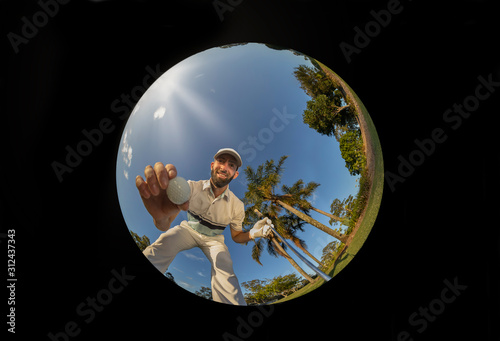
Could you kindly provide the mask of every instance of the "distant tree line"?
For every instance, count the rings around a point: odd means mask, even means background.
[[[307,281],[303,282],[297,274],[293,273],[286,275],[280,275],[270,279],[256,279],[249,281],[243,282],[242,285],[247,291],[245,295],[245,299],[248,305],[255,305],[259,304],[270,303],[275,300],[283,298],[289,295],[302,287]]]

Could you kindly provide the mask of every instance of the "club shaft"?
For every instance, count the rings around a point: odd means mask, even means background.
[[[289,247],[302,261],[314,271],[321,277],[327,281],[328,281],[332,278],[331,277],[327,275],[316,267],[308,260],[300,254],[282,237],[278,233],[272,226],[271,229],[275,235]]]

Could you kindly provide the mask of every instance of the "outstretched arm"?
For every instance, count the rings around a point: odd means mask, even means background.
[[[240,231],[236,231],[232,229],[231,230],[231,235],[234,242],[243,244],[251,240],[249,232]]]

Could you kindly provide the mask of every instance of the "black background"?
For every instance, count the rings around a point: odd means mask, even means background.
[[[406,158],[415,148],[414,140],[428,138],[435,128],[443,128],[448,137],[393,193],[386,182],[380,213],[367,242],[348,267],[326,285],[308,295],[280,305],[254,329],[249,338],[263,340],[311,338],[396,340],[401,331],[409,331],[415,340],[452,339],[472,333],[477,340],[498,340],[499,300],[499,240],[496,202],[498,177],[497,120],[499,89],[454,131],[442,118],[445,111],[474,93],[480,74],[500,81],[500,64],[498,44],[499,23],[492,1],[455,1],[449,5],[402,0],[403,10],[348,63],[338,45],[343,42],[353,45],[355,25],[361,28],[374,19],[369,12],[387,8],[388,1],[243,1],[220,20],[210,1],[73,1],[60,7],[57,14],[15,53],[6,35],[11,32],[21,35],[24,15],[29,19],[41,8],[36,2],[1,1],[2,59],[1,85],[4,149],[2,165],[2,230],[16,229],[16,336],[38,340],[49,340],[48,333],[60,333],[71,320],[78,325],[79,334],[69,340],[174,338],[222,340],[225,332],[244,340],[247,335],[238,335],[239,317],[246,321],[255,308],[227,306],[203,300],[170,283],[147,262],[130,237],[120,211],[115,184],[115,164],[121,135],[126,122],[110,109],[110,103],[143,82],[145,67],[160,64],[163,72],[190,55],[215,46],[239,42],[262,42],[287,47],[314,57],[330,67],[352,87],[368,109],[378,131],[384,156],[385,170],[397,173],[399,154]],[[74,147],[84,138],[81,131],[97,128],[102,118],[110,118],[116,128],[59,183],[51,165],[55,161],[64,163],[67,145]],[[77,306],[108,286],[114,268],[119,273],[123,267],[134,280],[88,323],[76,311]],[[407,317],[441,296],[445,279],[454,280],[468,287],[420,334]],[[2,317],[8,313],[6,289],[2,300]],[[2,321],[2,332],[9,327]]]

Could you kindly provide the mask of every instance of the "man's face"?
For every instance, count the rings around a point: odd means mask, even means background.
[[[211,164],[211,176],[212,182],[216,187],[221,188],[229,184],[234,177],[235,179],[238,175],[237,167],[235,158],[228,154],[222,154],[215,159]]]

